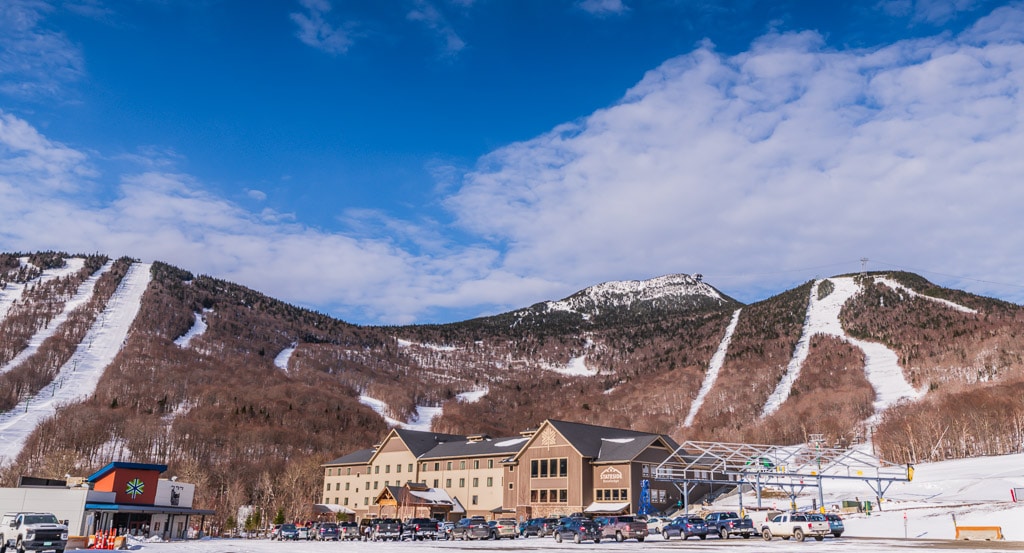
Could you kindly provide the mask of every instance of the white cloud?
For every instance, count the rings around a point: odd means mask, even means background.
[[[260,202],[266,201],[267,197],[268,197],[266,193],[260,190],[248,189],[245,194],[251,199]]]
[[[621,14],[628,10],[621,0],[582,0],[577,4],[583,10],[591,14],[600,16]]]
[[[1018,145],[1024,144],[1024,104],[1020,95],[1024,78],[1024,45],[1002,21],[1019,21],[1021,8],[999,10],[959,37],[906,41],[875,50],[834,51],[815,33],[772,34],[761,38],[741,56],[723,56],[706,45],[651,72],[616,105],[532,140],[502,148],[485,157],[447,204],[464,229],[509,245],[501,268],[508,273],[574,284],[565,291],[601,280],[650,276],[673,272],[703,272],[712,283],[716,275],[751,275],[718,284],[726,288],[785,284],[782,276],[764,278],[761,273],[865,256],[953,274],[981,275],[998,282],[1015,282],[1024,265],[1016,260],[1024,245],[1024,229],[1017,223],[1024,193],[1017,181],[1024,168]]]
[[[353,41],[348,30],[327,21],[326,16],[332,9],[331,4],[326,0],[300,0],[300,4],[307,10],[303,13],[291,13],[290,17],[295,22],[299,29],[296,35],[303,43],[331,54],[345,54]]]
[[[43,20],[53,9],[48,3],[41,0],[5,0],[0,11],[0,93],[21,99],[41,100],[53,98],[63,91],[64,85],[80,78],[84,73],[84,62],[79,48],[74,45],[61,33],[47,29],[43,25]]]
[[[443,48],[446,55],[454,55],[461,51],[466,45],[435,5],[425,0],[415,0],[415,7],[407,14],[407,18],[412,21],[421,22],[444,42]]]
[[[978,0],[883,0],[877,3],[877,7],[888,15],[902,17],[910,17],[912,21],[923,22],[938,25],[944,24],[953,18],[960,12],[965,12],[975,9],[978,4]]]

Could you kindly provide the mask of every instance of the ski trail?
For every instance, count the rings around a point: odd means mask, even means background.
[[[5,319],[13,305],[23,297],[24,293],[30,284],[41,284],[46,282],[55,278],[60,278],[74,273],[81,269],[84,265],[85,260],[82,258],[71,258],[66,261],[65,267],[54,269],[48,269],[43,271],[40,276],[26,283],[8,283],[5,289],[0,290],[0,320]],[[19,258],[23,266],[28,264],[28,257]]]
[[[921,396],[907,381],[895,352],[881,344],[856,339],[846,335],[839,319],[840,311],[846,302],[860,292],[860,287],[852,277],[828,278],[834,285],[834,291],[819,301],[816,294],[823,280],[817,280],[812,287],[804,328],[786,372],[764,406],[761,417],[766,417],[776,412],[789,395],[807,355],[811,338],[817,334],[835,336],[861,349],[865,355],[864,372],[875,393],[875,415],[871,418],[876,418],[884,410],[903,399],[915,399]]]
[[[274,359],[274,365],[285,372],[288,372],[288,364],[291,357],[297,348],[297,343],[292,343],[290,346],[282,350]]]
[[[81,284],[74,295],[64,304],[63,309],[58,315],[29,339],[27,347],[20,352],[9,362],[0,368],[0,374],[8,372],[22,363],[37,352],[46,339],[54,335],[58,329],[67,319],[72,311],[85,304],[89,301],[93,294],[96,283],[102,275],[109,271],[114,261],[109,261]]]
[[[690,410],[684,422],[683,427],[690,427],[694,420],[706,397],[714,385],[725,358],[726,353],[739,320],[740,313],[742,309],[737,309],[733,314],[732,319],[727,328],[724,336],[718,348],[711,358],[708,371],[696,397],[691,405]]]
[[[193,326],[183,335],[174,340],[174,344],[181,348],[187,348],[192,339],[196,338],[204,334],[208,327],[204,314],[196,312],[194,314],[195,318]]]
[[[958,311],[971,314],[977,314],[977,310],[973,309],[951,301],[921,294],[906,286],[888,277],[875,277],[874,280],[887,286],[897,291],[901,291],[906,293],[912,297],[920,298],[941,304]]]
[[[104,310],[95,321],[72,356],[60,369],[55,379],[36,395],[18,404],[15,408],[0,415],[0,464],[15,459],[22,449],[29,436],[41,422],[54,415],[59,408],[89,398],[95,391],[100,377],[124,345],[130,328],[139,310],[142,296],[151,280],[150,265],[135,263],[130,268]]]

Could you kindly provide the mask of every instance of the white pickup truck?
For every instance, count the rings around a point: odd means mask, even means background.
[[[813,537],[818,541],[822,541],[831,531],[827,522],[823,520],[813,520],[809,515],[782,513],[761,525],[761,534],[764,540],[768,541],[777,536],[788,540],[791,536],[797,541],[803,541],[807,535]]]

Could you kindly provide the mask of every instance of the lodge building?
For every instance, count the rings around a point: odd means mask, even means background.
[[[536,429],[522,432],[519,436],[498,438],[481,435],[464,436],[394,428],[376,447],[357,451],[324,464],[324,492],[320,509],[344,513],[354,518],[428,516],[449,520],[470,516],[525,518],[579,512],[596,514],[636,513],[640,505],[641,484],[652,472],[653,468],[675,453],[678,446],[672,439],[664,435],[548,419]],[[680,499],[680,492],[669,483],[649,480],[651,507],[662,511]]]

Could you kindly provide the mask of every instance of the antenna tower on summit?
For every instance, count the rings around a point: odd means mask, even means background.
[[[860,259],[861,265],[861,271],[862,275],[866,275],[866,266],[869,260],[868,258],[864,257]]]

